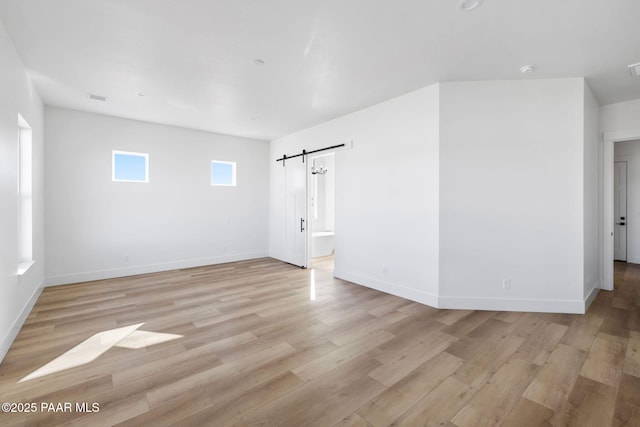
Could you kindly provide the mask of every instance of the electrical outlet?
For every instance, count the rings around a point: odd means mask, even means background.
[[[503,289],[511,289],[511,280],[509,279],[503,279]]]

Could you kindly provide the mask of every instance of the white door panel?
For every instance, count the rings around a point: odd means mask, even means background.
[[[285,248],[283,261],[302,267],[306,267],[307,263],[306,226],[306,188],[307,184],[306,163],[302,163],[302,157],[285,160],[285,213],[284,218]]]

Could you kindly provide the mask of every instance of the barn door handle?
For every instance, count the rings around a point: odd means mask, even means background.
[[[302,218],[300,218],[300,231],[303,232],[305,230],[304,225],[305,220]]]

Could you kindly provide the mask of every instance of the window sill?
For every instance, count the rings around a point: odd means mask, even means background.
[[[22,263],[19,264],[18,267],[17,275],[20,276],[24,275],[35,263],[35,261],[31,260],[33,261],[30,261]]]

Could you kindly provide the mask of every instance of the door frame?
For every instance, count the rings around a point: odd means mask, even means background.
[[[615,143],[614,146],[614,214],[615,214],[616,205],[615,200],[616,196],[615,181],[615,170],[616,164],[624,164],[624,175],[625,195],[624,193],[625,216],[624,223],[625,221],[624,232],[624,259],[615,259],[616,242],[616,238],[615,227],[621,219],[614,215],[614,221],[613,227],[614,231],[614,240],[613,238],[614,246],[614,261],[627,261],[627,251],[628,247],[627,236],[628,223],[627,190],[628,162],[625,160],[615,160]]]
[[[312,218],[312,207],[313,189],[309,187],[313,179],[313,176],[311,172],[313,160],[318,158],[330,156],[334,156],[334,172],[334,181],[336,178],[336,148],[325,152],[307,156],[307,190],[306,195],[307,229],[307,247],[306,256],[307,266],[311,265],[313,256],[312,249],[313,218]],[[335,199],[334,201],[334,210],[335,208]],[[335,191],[334,193],[334,200],[335,198]]]
[[[602,237],[603,241],[602,246],[603,250],[602,257],[602,270],[603,274],[600,288],[606,290],[614,290],[614,271],[613,267],[614,259],[614,238],[613,234],[614,214],[614,163],[615,159],[614,152],[614,146],[615,142],[620,142],[640,139],[640,128],[608,132],[603,133],[603,205],[602,228],[603,232]]]

